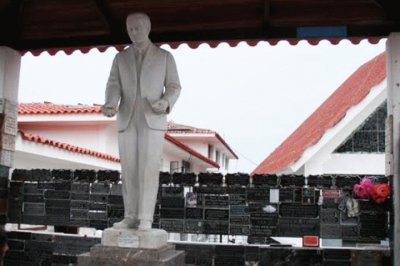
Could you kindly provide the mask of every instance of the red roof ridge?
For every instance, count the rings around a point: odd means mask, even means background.
[[[46,145],[52,146],[69,151],[83,154],[100,158],[101,159],[119,163],[120,159],[111,155],[84,148],[66,143],[61,142],[54,140],[49,139],[41,136],[29,133],[19,130],[19,132],[21,135],[22,139],[29,141],[35,142]]]
[[[346,79],[335,92],[326,99],[298,128],[265,159],[256,167],[252,174],[275,173],[283,170],[300,159],[308,147],[315,145],[318,142],[328,129],[332,128],[344,118],[349,109],[359,103],[368,95],[372,88],[384,80],[386,76],[386,62],[385,53],[381,53],[361,66]]]
[[[20,103],[18,106],[18,115],[32,115],[55,114],[59,115],[66,114],[73,114],[94,113],[101,113],[101,105],[91,105],[79,104],[75,105],[65,104],[54,104],[50,102],[46,102],[40,103]]]
[[[213,161],[194,150],[185,144],[179,141],[167,133],[165,135],[165,139],[171,142],[177,146],[191,154],[196,157],[217,168],[220,168],[219,164],[214,161]]]

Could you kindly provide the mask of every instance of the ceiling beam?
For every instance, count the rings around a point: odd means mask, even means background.
[[[268,29],[270,24],[271,6],[271,0],[264,0],[263,18],[263,27],[264,29]]]
[[[94,0],[96,6],[102,19],[106,25],[111,36],[120,37],[126,35],[124,30],[121,27],[118,22],[112,14],[106,0]]]

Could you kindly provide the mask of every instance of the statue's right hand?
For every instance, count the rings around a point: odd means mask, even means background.
[[[115,108],[111,106],[109,106],[103,105],[101,108],[102,113],[107,117],[111,117],[115,116],[116,112],[116,108]]]

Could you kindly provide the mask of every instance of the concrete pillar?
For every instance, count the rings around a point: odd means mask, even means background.
[[[8,47],[0,46],[0,98],[9,100],[13,102],[17,102],[18,98],[19,76],[20,73],[21,57],[20,53]]]
[[[393,191],[394,213],[394,231],[393,240],[394,244],[393,248],[394,252],[394,265],[400,265],[400,33],[391,33],[386,43],[387,75],[388,99],[388,115],[393,115],[393,139],[392,143],[393,151]]]

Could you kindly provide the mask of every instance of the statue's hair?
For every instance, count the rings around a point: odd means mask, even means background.
[[[149,16],[147,14],[140,12],[135,12],[137,13],[132,13],[127,16],[126,22],[127,22],[133,19],[139,19],[146,23],[149,27],[150,30],[151,28],[151,22]]]

